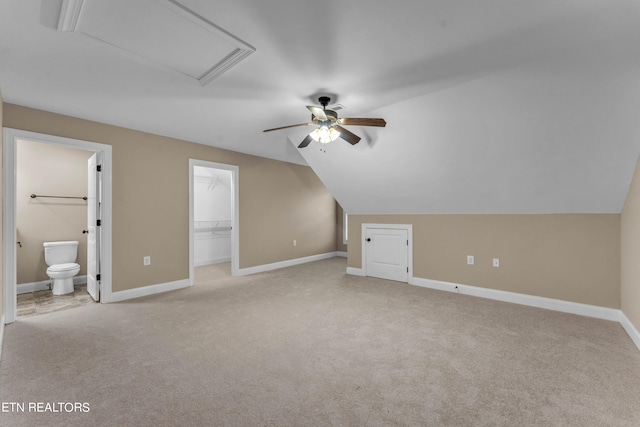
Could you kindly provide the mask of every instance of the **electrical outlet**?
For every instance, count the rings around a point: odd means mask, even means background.
[[[499,268],[498,267],[500,266],[500,262],[499,258],[493,258],[493,267]]]
[[[470,265],[474,265],[474,256],[472,255],[468,255],[467,258],[467,264]]]
[[[297,240],[293,240],[293,246],[296,247],[297,245]]]
[[[151,262],[150,256],[145,256],[143,259],[143,264],[144,266],[148,266],[152,263]]]

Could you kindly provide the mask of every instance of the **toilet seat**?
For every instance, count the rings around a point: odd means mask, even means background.
[[[59,272],[70,271],[80,267],[80,265],[76,263],[66,263],[64,264],[56,264],[47,268],[48,273],[49,272]]]

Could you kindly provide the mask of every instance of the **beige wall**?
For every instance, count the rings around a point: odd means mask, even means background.
[[[620,215],[567,214],[559,215],[349,215],[348,266],[361,269],[361,223],[413,224],[413,276],[418,277],[551,298],[620,309]],[[475,266],[466,265],[466,255],[475,255]],[[500,258],[500,268],[492,268],[493,257]]]
[[[621,227],[621,309],[637,330],[640,330],[640,162],[639,162],[634,175],[622,214]]]
[[[4,125],[8,127],[113,145],[113,291],[120,291],[148,285],[187,279],[188,272],[188,159],[192,158],[239,166],[240,268],[243,268],[334,251],[336,247],[335,203],[332,196],[309,167],[271,160],[165,137],[9,104],[4,104]],[[151,256],[151,266],[144,267],[142,261],[144,256]],[[297,239],[297,246],[293,248],[292,239]]]
[[[16,217],[17,239],[22,245],[17,247],[17,284],[48,280],[44,256],[43,241],[75,240],[79,242],[77,262],[82,266],[79,275],[86,275],[86,235],[81,232],[87,228],[87,201],[76,199],[30,198],[30,194],[71,196],[78,197],[87,196],[87,160],[94,153],[86,151],[29,141],[22,140],[17,144],[16,157]]]

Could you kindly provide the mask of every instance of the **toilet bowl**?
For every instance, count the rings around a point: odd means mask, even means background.
[[[55,295],[62,295],[70,293],[74,291],[73,277],[79,273],[80,269],[80,265],[76,263],[68,263],[64,264],[58,264],[48,267],[46,271],[48,276],[53,280],[52,293]]]
[[[80,269],[80,265],[76,263],[78,241],[60,241],[56,242],[43,242],[45,254],[45,263],[49,266],[46,271],[48,276],[53,280],[52,291],[53,295],[62,295],[70,293],[74,291],[73,281],[73,277],[79,273]]]

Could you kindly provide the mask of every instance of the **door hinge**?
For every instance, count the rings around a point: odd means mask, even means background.
[[[102,165],[97,165],[97,172],[101,172],[102,170]]]
[[[96,275],[96,280],[99,281],[101,280],[101,275],[99,274]]]
[[[407,274],[409,272],[409,268],[407,266]]]
[[[407,247],[409,245],[409,241],[407,239]]]
[[[101,226],[101,221],[99,218],[96,223],[96,226]]]

